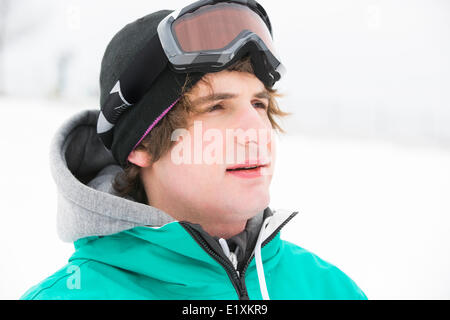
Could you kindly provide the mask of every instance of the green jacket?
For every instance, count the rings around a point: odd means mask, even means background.
[[[75,251],[65,266],[26,292],[20,299],[262,299],[367,299],[365,295],[351,279],[336,267],[303,248],[280,238],[280,231],[298,212],[266,209],[248,221],[246,228],[241,234],[226,240],[210,236],[197,224],[175,220],[162,211],[148,205],[116,196],[111,188],[111,180],[120,169],[99,142],[95,134],[98,111],[84,111],[74,116],[61,127],[54,139],[51,150],[51,167],[58,191],[58,233],[62,240],[75,243]],[[230,249],[234,240],[241,252]]]
[[[172,222],[158,228],[146,227],[138,227],[109,236],[85,238],[75,243],[76,249],[68,264],[53,275],[28,291],[21,299],[219,299],[262,299],[260,283],[253,254],[247,267],[238,275],[231,263],[217,253],[210,252],[210,247],[196,238],[196,234],[183,222]],[[366,299],[365,295],[352,280],[336,267],[304,249],[280,238],[280,227],[297,213],[293,214],[278,221],[273,225],[269,224],[270,231],[264,233],[261,252],[265,281],[270,299]]]

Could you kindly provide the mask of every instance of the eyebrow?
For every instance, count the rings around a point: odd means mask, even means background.
[[[228,93],[217,93],[198,98],[193,101],[192,104],[197,106],[199,105],[206,104],[204,103],[220,100],[225,100],[235,98],[239,95],[236,94]],[[270,99],[270,95],[268,91],[266,90],[262,90],[264,91],[259,92],[254,95],[254,98],[265,99],[269,100]]]

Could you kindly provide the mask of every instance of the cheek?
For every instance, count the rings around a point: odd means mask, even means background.
[[[182,163],[178,164],[174,163],[169,156],[163,160],[157,169],[159,177],[158,178],[164,185],[164,189],[169,190],[174,195],[180,198],[189,200],[195,202],[197,198],[204,197],[205,193],[212,191],[220,185],[220,168],[216,165],[209,165],[202,162],[195,164],[193,157],[190,163]]]
[[[269,151],[271,154],[272,162],[274,167],[276,161],[277,147],[277,139],[276,135],[275,135],[273,130],[272,129],[272,134],[271,141],[268,145]]]

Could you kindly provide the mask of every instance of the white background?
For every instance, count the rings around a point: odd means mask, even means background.
[[[286,77],[276,85],[285,96],[279,101],[283,109],[295,114],[283,123],[289,134],[280,138],[275,175],[271,188],[271,207],[298,210],[300,214],[282,231],[282,237],[311,251],[342,269],[360,286],[370,299],[450,299],[450,291],[450,39],[450,1],[400,0],[383,1],[343,0],[277,1],[261,0],[272,20],[275,41],[288,71]],[[98,108],[98,76],[102,54],[111,37],[125,24],[153,11],[167,8],[175,9],[186,1],[94,1],[14,0],[7,17],[5,49],[0,57],[1,87],[5,94],[0,96],[1,190],[0,213],[0,299],[17,299],[29,288],[64,265],[73,250],[72,244],[63,243],[56,237],[56,191],[48,166],[49,141],[62,122],[78,110]],[[65,69],[59,66],[67,58]]]

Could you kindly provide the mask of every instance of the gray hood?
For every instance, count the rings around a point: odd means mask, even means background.
[[[135,201],[130,197],[124,198],[116,196],[112,188],[112,182],[116,174],[123,170],[117,163],[110,152],[103,145],[96,132],[96,127],[99,110],[86,110],[73,115],[58,129],[51,143],[50,154],[50,166],[52,175],[57,187],[57,229],[58,235],[64,242],[72,242],[83,237],[105,235],[112,234],[141,225],[160,226],[175,220],[168,214],[154,207]]]
[[[96,128],[99,110],[85,110],[71,116],[57,131],[52,141],[50,151],[50,162],[51,172],[57,187],[57,229],[58,235],[64,242],[73,242],[83,237],[109,235],[138,226],[161,226],[175,220],[166,213],[154,207],[136,201],[130,197],[125,198],[117,196],[112,187],[112,182],[116,174],[123,170],[114,159],[110,151],[106,149],[97,135]],[[237,242],[250,242],[252,246],[263,220],[263,216],[273,215],[268,208],[248,221],[246,229],[243,233],[234,237]]]

